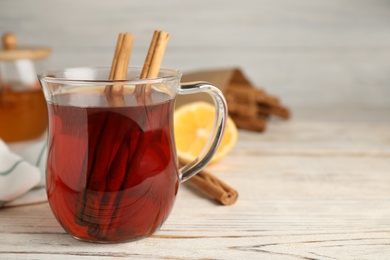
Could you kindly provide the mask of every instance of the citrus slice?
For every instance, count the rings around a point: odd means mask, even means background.
[[[215,112],[214,106],[205,102],[194,102],[182,106],[177,109],[174,114],[174,132],[178,157],[185,162],[191,162],[198,156],[205,146],[211,134],[214,122]],[[232,119],[228,116],[226,123],[225,131],[219,147],[210,162],[211,163],[217,162],[228,154],[234,146],[237,140],[238,131],[235,124]]]

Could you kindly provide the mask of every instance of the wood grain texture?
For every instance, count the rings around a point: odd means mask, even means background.
[[[386,120],[390,115],[390,111],[376,110],[363,110],[339,113],[335,110],[323,109],[311,110],[296,108],[294,120],[287,122],[271,121],[268,131],[262,134],[240,130],[237,146],[222,162],[208,167],[209,171],[216,175],[238,190],[241,197],[234,206],[221,206],[190,184],[182,184],[173,211],[161,230],[149,238],[135,242],[109,245],[92,244],[77,241],[66,234],[56,221],[47,203],[28,206],[0,209],[0,259],[51,259],[55,258],[75,259],[248,259],[386,259],[390,254],[390,135],[390,121]]]

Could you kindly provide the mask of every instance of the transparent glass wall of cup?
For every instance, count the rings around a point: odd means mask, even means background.
[[[110,68],[95,68],[87,67],[45,72],[39,75],[48,108],[49,116],[47,175],[47,193],[51,208],[58,221],[69,234],[78,239],[87,241],[107,243],[135,240],[149,236],[161,226],[171,211],[180,183],[190,178],[204,167],[211,159],[218,146],[223,134],[227,112],[226,102],[220,90],[208,83],[199,82],[195,83],[180,84],[181,72],[173,69],[161,69],[158,78],[139,80],[141,68],[130,66],[126,81],[108,81]],[[207,145],[197,159],[179,169],[177,160],[173,130],[173,117],[176,94],[189,94],[203,92],[210,94],[214,101],[216,114],[214,130]],[[114,85],[123,86],[123,94],[109,97],[104,92],[105,87]],[[151,89],[150,93],[144,96],[140,95],[145,88]],[[116,99],[114,103],[110,102],[112,98]]]

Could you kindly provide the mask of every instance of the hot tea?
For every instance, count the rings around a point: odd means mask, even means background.
[[[205,82],[184,83],[180,85],[181,72],[177,70],[160,68],[157,76],[141,78],[144,67],[129,67],[124,79],[115,79],[111,77],[112,67],[86,67],[49,71],[38,76],[44,92],[49,114],[48,151],[46,177],[48,199],[54,215],[67,233],[77,239],[93,242],[111,243],[135,240],[149,236],[160,227],[167,218],[173,206],[178,189],[179,184],[192,177],[206,166],[216,151],[221,140],[227,115],[226,102],[221,92],[214,86]],[[214,125],[209,141],[201,153],[194,161],[179,168],[173,129],[174,115],[174,107],[177,94],[191,94],[203,92],[209,94],[216,104]],[[127,63],[120,62],[121,66],[112,66],[118,68],[123,68]]]
[[[121,241],[138,239],[149,235],[159,228],[167,217],[173,205],[178,187],[178,177],[175,146],[173,141],[172,116],[175,102],[166,94],[156,91],[152,93],[153,104],[140,105],[132,94],[127,93],[123,96],[125,106],[117,107],[109,106],[101,88],[97,87],[93,92],[72,92],[53,95],[48,105],[50,121],[48,162],[47,169],[47,188],[49,201],[54,214],[65,229],[75,237],[90,241]]]

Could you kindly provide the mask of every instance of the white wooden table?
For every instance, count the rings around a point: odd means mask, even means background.
[[[28,206],[0,209],[0,259],[53,259],[57,257],[65,259],[277,259],[390,259],[390,111],[380,110],[299,109],[294,107],[291,121],[271,121],[266,132],[262,134],[240,130],[238,143],[232,152],[221,162],[208,168],[210,171],[240,191],[236,205],[222,207],[190,185],[182,185],[173,210],[168,220],[156,234],[149,238],[135,242],[116,244],[95,244],[77,241],[66,234],[56,221],[47,203]]]

